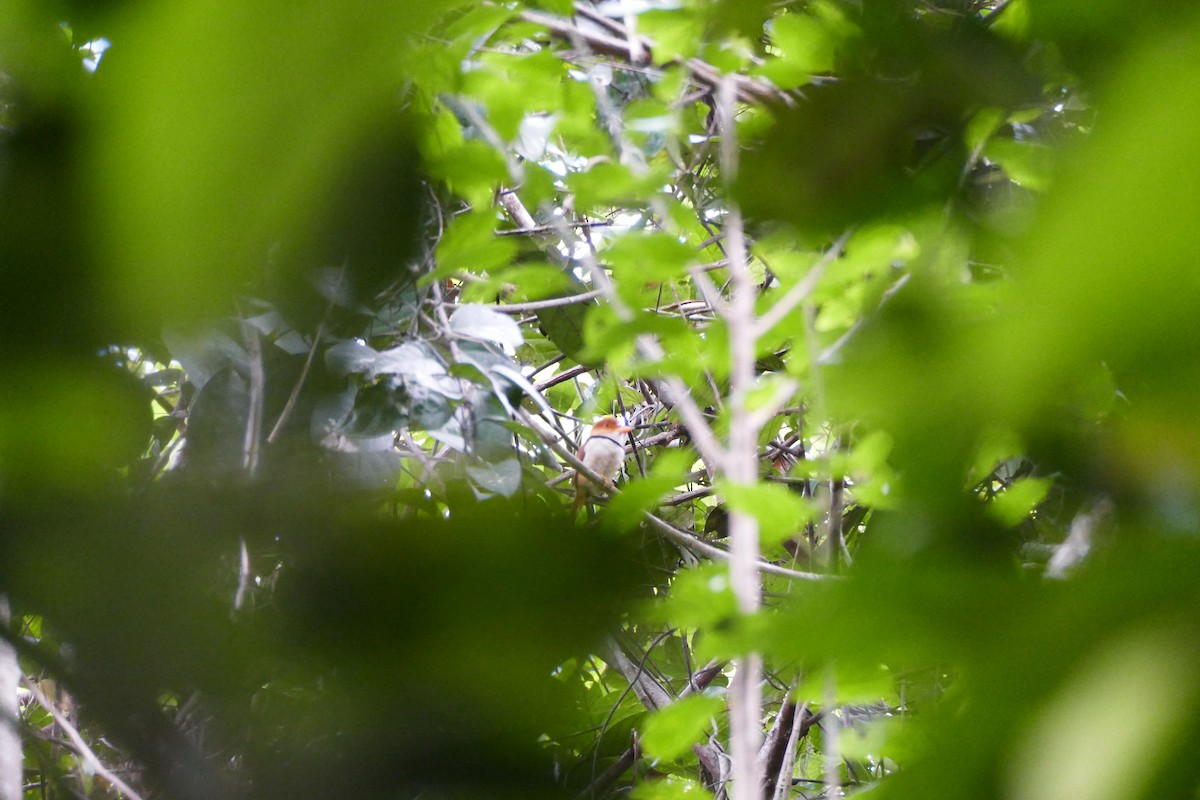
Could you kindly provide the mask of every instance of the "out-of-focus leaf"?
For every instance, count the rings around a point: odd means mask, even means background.
[[[769,61],[757,71],[781,88],[792,88],[808,83],[813,74],[827,71],[832,69],[836,42],[827,27],[817,18],[804,14],[785,14],[774,18],[771,22],[771,37],[773,45],[780,51],[777,57]]]
[[[723,563],[707,563],[696,567],[679,571],[672,584],[672,591],[662,602],[658,611],[675,625],[702,628],[709,630],[728,624],[738,616],[738,607],[729,582],[728,566]]]
[[[1022,142],[1009,139],[993,139],[988,144],[984,151],[987,158],[1003,167],[1006,174],[1016,183],[1026,188],[1036,191],[1043,191],[1049,188],[1053,176],[1055,153],[1046,145],[1033,142]]]
[[[679,778],[674,775],[660,780],[649,780],[640,782],[629,795],[632,800],[701,800],[713,796],[702,784],[697,781]]]
[[[649,473],[643,478],[629,482],[609,504],[605,516],[605,523],[619,529],[630,528],[636,526],[643,512],[652,509],[662,497],[680,484],[694,460],[694,454],[677,450],[670,450],[662,453],[655,461]]]
[[[679,699],[668,706],[654,712],[647,718],[641,737],[641,744],[652,757],[664,761],[673,760],[690,751],[691,745],[701,742],[706,731],[712,726],[714,717],[723,709],[724,703],[720,698],[698,694]]]
[[[988,510],[1004,525],[1013,526],[1027,518],[1035,506],[1043,500],[1053,483],[1051,478],[1023,478],[1014,482],[992,500]]]
[[[365,142],[397,154],[395,137],[388,141],[379,122],[394,117],[393,90],[398,82],[390,69],[397,40],[431,22],[442,3],[398,3],[382,13],[360,4],[333,15],[319,2],[242,4],[220,0],[147,8],[123,17],[124,25],[113,37],[122,43],[104,58],[104,83],[96,87],[93,147],[85,158],[95,196],[95,233],[104,248],[110,313],[145,320],[149,309],[171,308],[175,318],[219,314],[248,275],[261,274],[272,239],[312,231],[314,220],[335,219],[346,207],[331,208],[326,198],[346,200],[337,187],[360,164]],[[372,207],[391,207],[415,220],[415,205],[408,196],[391,194]],[[162,279],[161,265],[171,264],[170,279]],[[400,156],[401,170],[411,168],[411,159]]]
[[[1152,785],[1153,776],[1165,760],[1173,739],[1183,733],[1197,707],[1195,650],[1181,650],[1175,640],[1178,631],[1143,628],[1121,637],[1087,659],[1078,673],[1041,708],[1009,767],[1009,783],[1012,796],[1040,800],[1078,797],[1105,800],[1142,796]]]
[[[516,246],[512,241],[494,236],[495,224],[492,214],[472,213],[457,217],[438,244],[436,277],[446,277],[458,272],[481,273],[510,263],[516,251]]]
[[[335,375],[342,376],[353,374],[373,375],[379,353],[372,348],[357,340],[344,340],[328,348],[325,353],[325,363],[328,370]]]
[[[659,281],[675,280],[682,277],[687,264],[694,259],[695,250],[672,235],[662,233],[636,234],[630,233],[617,239],[603,251],[602,255],[612,266],[614,273],[637,288],[640,284]]]
[[[430,163],[429,168],[433,175],[444,180],[455,193],[467,199],[473,207],[485,207],[498,186],[510,179],[508,167],[503,157],[496,149],[481,141],[467,140],[455,146],[449,147],[441,158]],[[444,270],[458,269],[473,270],[503,262],[502,254],[507,252],[503,246],[494,246],[485,250],[469,253],[481,258],[474,264],[465,264],[447,256],[449,265]],[[439,274],[445,274],[439,262]]]
[[[725,498],[729,509],[753,516],[759,525],[759,534],[765,547],[770,547],[792,537],[814,518],[815,510],[805,498],[782,485],[765,483],[747,484],[722,483],[718,490]]]

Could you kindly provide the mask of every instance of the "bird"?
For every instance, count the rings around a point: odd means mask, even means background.
[[[613,488],[613,481],[620,471],[625,457],[625,447],[620,437],[631,432],[632,428],[620,424],[614,416],[605,416],[595,421],[588,436],[577,452],[577,457],[592,471],[604,477],[608,488]],[[578,471],[575,477],[575,497],[573,515],[577,515],[591,490],[592,480]]]

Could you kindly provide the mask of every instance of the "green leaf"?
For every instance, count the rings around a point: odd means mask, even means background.
[[[1050,187],[1054,173],[1055,151],[1043,144],[1017,141],[1012,139],[991,139],[984,150],[986,157],[1003,167],[1008,176],[1016,183],[1034,191],[1044,191]]]
[[[571,293],[577,282],[573,276],[559,268],[548,264],[527,264],[497,271],[494,276],[495,280],[504,284],[511,284],[513,288],[512,294],[505,297],[506,301],[529,301],[564,296]]]
[[[964,134],[964,141],[968,148],[972,151],[983,146],[1005,121],[1005,115],[1003,110],[995,107],[989,107],[977,112],[967,124]]]
[[[619,529],[635,527],[640,521],[644,512],[652,509],[664,495],[671,492],[682,483],[695,458],[692,452],[677,450],[669,450],[660,454],[645,477],[629,482],[609,504],[605,516],[605,522]]]
[[[655,41],[654,53],[656,58],[662,61],[685,60],[696,55],[698,46],[704,39],[702,17],[682,7],[675,7],[668,10],[651,9],[638,15],[638,31]]]
[[[553,12],[565,15],[570,15],[574,12],[573,0],[535,0],[529,4],[534,7],[544,8]]]
[[[609,246],[602,251],[602,257],[612,266],[614,277],[637,286],[646,283],[673,280],[684,276],[687,265],[695,260],[695,249],[667,233],[641,233],[631,232],[615,238]]]
[[[432,176],[445,180],[450,189],[465,199],[475,208],[487,208],[496,188],[510,179],[508,165],[501,153],[483,141],[468,140],[455,147],[449,147],[442,158],[427,165]]]
[[[538,319],[547,338],[567,357],[577,362],[591,366],[598,366],[603,363],[603,359],[586,359],[584,349],[584,329],[589,310],[598,306],[597,302],[593,301],[552,308],[542,309],[538,314]],[[587,291],[587,287],[574,276],[570,276],[569,289],[563,296],[578,294]]]
[[[465,38],[473,44],[482,38],[492,34],[513,16],[513,11],[505,7],[485,4],[479,4],[473,6],[460,16],[455,19],[446,27],[445,34],[448,38],[455,39]]]
[[[628,795],[633,800],[700,800],[712,797],[712,793],[697,781],[671,775],[663,779],[640,781]]]
[[[1051,478],[1022,478],[1015,481],[1001,493],[994,498],[989,506],[990,514],[1006,526],[1015,526],[1027,518],[1031,512],[1045,497],[1053,483]]]
[[[1181,653],[1176,630],[1143,626],[1104,646],[1100,652],[1087,655],[1077,674],[1040,707],[1019,739],[1018,751],[1011,763],[1010,796],[1041,800],[1050,800],[1070,796],[1106,800],[1150,796],[1161,762],[1177,751],[1195,718],[1197,703],[1195,658]],[[1114,705],[1107,699],[1120,696],[1122,703]]]
[[[645,202],[645,198],[657,194],[662,186],[670,180],[666,167],[656,165],[643,174],[636,174],[626,166],[610,161],[597,164],[586,171],[573,173],[566,178],[568,189],[575,194],[577,211],[586,212],[603,209],[623,203],[637,204]]]
[[[804,526],[815,518],[817,512],[811,503],[799,494],[782,485],[765,483],[737,484],[722,482],[717,487],[718,492],[725,497],[729,509],[750,515],[758,521],[760,538],[764,548],[772,547],[796,535]]]
[[[226,0],[186,0],[170,7],[149,5],[123,19],[121,37],[129,46],[103,60],[102,81],[89,96],[97,112],[80,142],[81,192],[96,194],[94,234],[100,238],[97,279],[106,285],[105,313],[126,315],[118,327],[128,331],[130,320],[152,321],[158,309],[169,309],[176,320],[223,313],[235,292],[244,292],[247,276],[259,275],[269,247],[282,236],[303,238],[328,210],[339,186],[361,161],[363,146],[383,130],[380,122],[394,115],[400,78],[395,70],[397,45],[429,23],[447,6],[444,2],[398,3],[385,8],[354,0],[334,14],[319,0],[266,0],[252,4]],[[393,219],[390,232],[406,233],[402,220]],[[394,136],[388,146],[396,157],[401,137]],[[171,264],[171,280],[161,280],[163,264]],[[385,208],[393,198],[381,197],[375,207]]]
[[[723,563],[707,563],[700,566],[682,570],[677,573],[672,584],[670,592],[657,610],[674,625],[681,627],[718,628],[729,623],[738,616],[738,607],[729,582],[728,564]]]
[[[437,268],[434,273],[435,278],[448,277],[460,272],[481,273],[510,263],[516,254],[516,244],[508,239],[496,237],[494,232],[495,216],[489,213],[476,212],[458,216],[447,230],[437,247]]]
[[[814,73],[826,72],[832,69],[836,42],[828,27],[820,20],[806,14],[787,13],[771,20],[771,36],[773,45],[779,50],[779,56],[767,62],[758,72],[781,88],[792,88],[808,83]]]
[[[642,734],[641,743],[647,754],[660,761],[671,761],[689,752],[692,745],[700,742],[713,724],[714,717],[721,713],[724,703],[722,699],[703,695],[692,695],[681,699],[664,708],[655,711],[647,717]]]

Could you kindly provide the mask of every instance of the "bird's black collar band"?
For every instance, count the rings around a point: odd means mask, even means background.
[[[623,448],[625,446],[623,442],[611,436],[600,434],[598,435],[594,434],[589,436],[587,441],[590,441],[594,439],[605,439]]]

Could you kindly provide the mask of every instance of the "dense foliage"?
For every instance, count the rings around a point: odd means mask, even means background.
[[[831,797],[868,791],[888,797],[1194,797],[1198,783],[1200,496],[1197,336],[1194,131],[1200,118],[1200,22],[1191,11],[1073,0],[751,0],[324,3],[308,0],[64,3],[0,2],[0,590],[13,611],[5,639],[19,654],[25,797]],[[631,424],[625,476],[572,517],[574,454],[592,419],[608,413]]]

